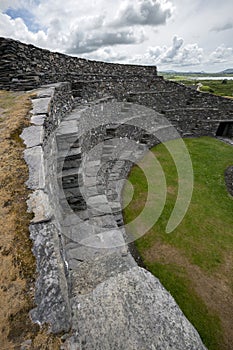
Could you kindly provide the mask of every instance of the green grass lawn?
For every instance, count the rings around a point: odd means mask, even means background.
[[[233,331],[224,328],[223,316],[213,309],[212,305],[215,295],[208,306],[208,298],[204,300],[199,292],[197,276],[191,272],[197,268],[200,278],[214,280],[217,275],[233,292],[233,280],[232,271],[228,271],[226,267],[226,257],[232,257],[233,245],[233,199],[228,193],[225,185],[224,172],[227,167],[233,164],[233,148],[215,139],[204,137],[192,139],[186,139],[185,142],[192,160],[194,173],[194,189],[191,203],[185,217],[178,227],[171,234],[166,234],[165,229],[176,200],[178,184],[176,169],[172,159],[165,147],[161,144],[152,149],[163,168],[166,178],[168,189],[166,203],[161,216],[150,231],[136,241],[136,245],[148,269],[161,280],[163,284],[172,294],[185,314],[195,326],[209,350],[228,349],[224,345],[227,341],[225,334]],[[147,186],[145,176],[139,167],[135,165],[130,174],[129,179],[134,188],[134,195],[132,201],[124,210],[124,219],[127,224],[139,215],[145,203],[147,195]],[[160,248],[166,248],[168,259],[161,255]],[[127,197],[127,184],[122,198]],[[173,260],[172,255],[179,256]],[[225,305],[226,309],[231,306]],[[201,292],[209,292],[205,290]]]
[[[203,86],[200,90],[205,92],[210,92],[220,96],[226,96],[233,97],[233,80],[228,80],[227,83],[223,84],[222,81],[216,80],[204,80],[200,82],[204,85]]]
[[[204,86],[200,89],[200,91],[205,92],[213,93],[213,94],[221,96],[233,97],[233,80],[229,80],[224,84],[223,85],[223,80],[198,80],[198,76],[193,80],[188,77],[176,75],[168,75],[164,77],[169,80],[176,81],[174,82],[185,84],[183,85],[190,86],[197,85],[197,83],[200,83]]]

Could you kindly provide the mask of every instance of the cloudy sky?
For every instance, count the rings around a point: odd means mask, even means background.
[[[220,71],[227,68],[233,68],[233,0],[95,0],[0,0],[0,36],[9,37],[44,48],[86,58],[113,62],[139,64],[156,65],[159,70],[199,71],[204,70],[210,72]]]

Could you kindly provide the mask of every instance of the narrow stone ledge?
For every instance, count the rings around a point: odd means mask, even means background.
[[[32,321],[41,325],[45,323],[49,324],[50,330],[54,333],[68,332],[71,326],[71,313],[68,295],[68,287],[65,274],[65,268],[64,261],[62,257],[58,230],[54,223],[44,223],[40,224],[30,225],[30,238],[34,241],[33,252],[36,257],[38,277],[36,283],[36,289],[35,302],[37,307],[30,312],[30,314]]]
[[[37,97],[38,98],[49,98],[51,99],[54,95],[54,88],[53,86],[49,87],[46,86],[46,87],[39,89],[36,91]],[[56,85],[58,84],[53,84]]]
[[[30,190],[34,190],[27,201],[28,211],[34,213],[34,217],[31,222],[30,228],[31,238],[34,242],[33,247],[33,252],[36,258],[38,274],[35,287],[35,300],[36,308],[31,311],[30,314],[32,321],[41,325],[48,324],[51,332],[55,333],[68,332],[71,326],[71,314],[68,294],[67,263],[63,251],[59,220],[60,214],[56,202],[57,191],[56,184],[56,148],[53,148],[53,139],[55,143],[54,129],[71,108],[72,102],[71,92],[69,83],[58,83],[34,91],[38,98],[32,100],[33,107],[31,121],[33,125],[24,130],[21,136],[27,148],[24,152],[24,157],[29,169],[29,178],[26,184]],[[49,147],[46,147],[46,143],[51,135]]]

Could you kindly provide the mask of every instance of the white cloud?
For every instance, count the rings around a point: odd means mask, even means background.
[[[14,38],[22,41],[28,43],[38,44],[44,47],[48,47],[50,46],[48,42],[47,43],[47,38],[46,34],[42,31],[39,31],[36,33],[29,31],[23,20],[21,18],[11,19],[8,15],[0,13],[0,30],[1,36]]]
[[[115,31],[92,31],[88,33],[82,31],[78,31],[75,33],[73,33],[72,44],[67,50],[68,53],[77,54],[92,52],[102,47],[120,45],[125,45],[138,44],[144,41],[145,39],[144,33],[141,31],[138,33],[131,28],[127,30]]]
[[[212,64],[221,63],[227,62],[231,60],[232,63],[233,61],[233,48],[229,47],[224,46],[226,45],[222,45],[218,47],[210,54],[209,60]]]
[[[174,63],[177,65],[186,66],[195,66],[201,64],[203,60],[203,49],[198,46],[198,44],[194,43],[196,44],[189,44],[184,47],[178,55],[177,58]]]
[[[126,52],[124,53],[117,53],[113,48],[109,47],[105,48],[101,48],[96,51],[93,53],[87,55],[83,55],[84,59],[86,56],[86,58],[99,61],[112,62],[119,62],[126,61],[128,57],[127,56]]]
[[[18,6],[19,2],[18,0],[1,0],[0,5],[0,10],[3,11],[10,7],[14,7]]]
[[[233,29],[233,20],[231,21],[229,21],[223,24],[214,26],[211,30],[212,31],[219,32],[231,29]]]
[[[133,63],[141,63],[158,65],[163,67],[168,66],[182,66],[182,67],[186,66],[197,65],[201,63],[203,59],[203,49],[196,44],[188,44],[183,47],[184,41],[182,38],[178,38],[177,36],[174,36],[171,47],[163,46],[164,47],[159,46],[153,47],[148,48],[147,52],[143,55],[139,55],[134,58],[130,61]]]
[[[160,0],[138,0],[133,2],[125,3],[119,11],[115,19],[112,24],[115,26],[123,26],[142,25],[157,26],[166,23],[167,19],[171,17],[173,9],[171,2]]]
[[[159,61],[163,63],[167,63],[172,62],[175,57],[176,57],[179,52],[179,51],[183,44],[183,39],[176,36],[174,36],[172,44],[171,48],[170,46],[164,53],[163,52],[159,58]]]
[[[0,0],[0,36],[9,37],[44,48],[93,59],[129,63],[152,64],[164,69],[212,70],[216,69],[221,70],[232,67],[233,58],[232,34],[233,22],[232,18],[233,6],[232,0],[224,0],[219,8],[218,0],[106,0],[80,1],[68,0]]]

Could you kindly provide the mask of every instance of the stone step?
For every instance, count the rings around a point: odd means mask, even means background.
[[[79,128],[78,130],[77,121],[75,120],[68,120],[70,121],[65,121],[61,122],[59,126],[56,131],[56,135],[58,136],[69,135],[77,135]]]
[[[62,178],[62,185],[64,189],[68,188],[79,187],[83,186],[83,175],[81,170],[77,168],[70,168],[72,169],[63,170],[62,173],[58,174],[58,179]]]
[[[75,168],[79,168],[81,166],[82,162],[82,160],[80,159],[66,159],[60,163],[58,164],[63,167],[62,168],[63,170],[67,170]]]
[[[71,133],[73,134],[63,135],[65,134],[56,135],[56,140],[57,144],[58,152],[63,151],[61,152],[66,152],[71,149],[76,148],[80,148],[80,141],[78,136],[77,133]]]
[[[70,160],[77,159],[81,159],[82,155],[82,152],[81,147],[75,147],[77,148],[72,148],[68,150],[63,150],[59,152],[58,153],[57,159],[60,160],[68,159]]]

